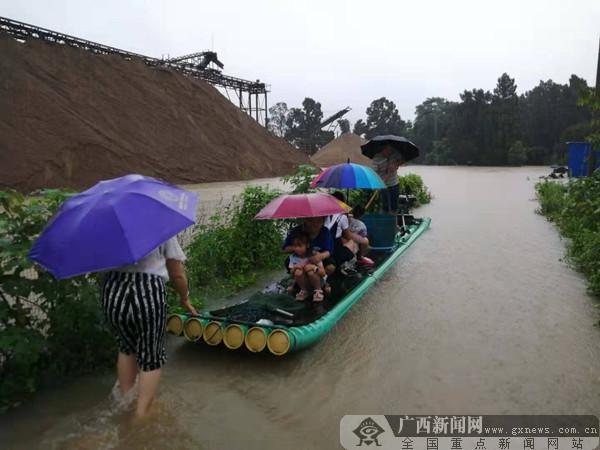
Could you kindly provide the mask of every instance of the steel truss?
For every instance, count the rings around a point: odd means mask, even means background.
[[[208,56],[211,61],[221,68],[224,67],[217,58],[215,52],[201,52],[170,59],[162,59],[151,57],[90,41],[3,17],[0,17],[0,34],[7,34],[21,41],[32,39],[42,40],[51,44],[66,45],[98,54],[113,54],[121,56],[127,60],[138,59],[150,66],[166,66],[187,76],[205,81],[220,89],[231,100],[230,94],[234,94],[237,99],[234,103],[265,127],[268,122],[267,93],[271,90],[269,86],[259,80],[251,81],[223,74],[219,70],[208,67],[208,63],[204,64],[199,58]]]

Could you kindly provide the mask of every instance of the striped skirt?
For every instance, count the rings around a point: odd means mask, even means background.
[[[114,330],[118,343],[120,352],[129,355],[135,355],[139,368],[144,371],[150,371],[160,368],[166,362],[165,341],[165,326],[167,310],[165,286],[162,277],[145,273],[121,272],[112,271],[106,274],[102,291],[102,299],[103,309],[107,319]]]

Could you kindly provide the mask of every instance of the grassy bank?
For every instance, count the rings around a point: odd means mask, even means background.
[[[593,176],[569,180],[568,184],[561,184],[550,181],[539,182],[536,186],[537,195],[540,205],[539,212],[556,224],[563,236],[567,238],[567,259],[574,267],[586,276],[590,293],[600,298],[600,171],[596,171]]]

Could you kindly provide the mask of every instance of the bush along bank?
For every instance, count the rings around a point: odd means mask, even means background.
[[[67,280],[58,280],[43,270],[39,270],[27,257],[29,249],[51,217],[69,194],[54,190],[45,190],[27,197],[13,191],[0,192],[0,413],[19,404],[42,385],[58,383],[72,376],[91,372],[97,369],[111,366],[115,361],[116,347],[113,337],[104,322],[99,301],[99,285],[95,276],[82,276]]]
[[[195,226],[193,241],[186,249],[187,260],[186,265],[191,293],[195,292],[202,297],[213,296],[243,288],[254,283],[260,274],[271,269],[282,267],[283,257],[281,250],[281,244],[285,230],[285,224],[281,221],[254,221],[254,216],[270,201],[282,193],[266,186],[249,186],[244,189],[240,196],[234,198],[230,204],[217,210],[209,219],[207,224]]]
[[[401,194],[414,195],[416,198],[416,202],[415,206],[431,203],[432,195],[428,188],[425,184],[421,176],[409,172],[408,174],[398,177]]]
[[[433,197],[430,191],[424,182],[421,176],[413,173],[409,173],[398,177],[400,193],[406,195],[414,195],[416,199],[414,206],[416,207],[430,203]],[[349,195],[349,203],[351,206],[360,205],[366,205],[369,201],[374,192],[373,190],[362,190],[350,190]],[[380,204],[380,200],[373,201],[368,209],[369,212],[375,212],[379,211]]]
[[[42,386],[61,383],[75,376],[110,367],[114,364],[116,349],[115,340],[100,307],[100,275],[87,275],[59,281],[26,258],[30,248],[50,219],[70,194],[56,190],[43,190],[26,197],[16,191],[0,191],[0,413],[18,405]],[[226,207],[216,212],[210,219],[208,225],[196,226],[192,242],[185,250],[188,257],[187,266],[192,301],[198,308],[201,304],[201,297],[209,292],[219,292],[237,290],[253,283],[260,272],[281,266],[282,256],[280,249],[284,223],[271,221],[254,221],[254,215],[280,192],[264,187],[248,187]],[[168,296],[170,312],[181,310],[177,297],[171,289]]]
[[[564,185],[550,181],[539,182],[536,186],[537,195],[540,205],[539,212],[555,223],[564,237],[568,238],[567,251],[567,259],[572,265],[586,276],[590,293],[600,298],[600,171],[596,170],[592,176],[573,179]]]

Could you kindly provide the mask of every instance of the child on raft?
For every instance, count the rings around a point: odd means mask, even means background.
[[[293,237],[292,242],[293,253],[290,255],[289,262],[289,266],[290,272],[297,282],[299,278],[307,277],[305,270],[308,265],[313,267],[309,267],[309,269],[316,273],[317,272],[325,272],[322,261],[311,264],[310,257],[314,254],[310,246],[310,236],[305,232],[299,232]],[[305,290],[303,293],[302,289],[295,298],[300,301],[304,301],[309,293]],[[316,301],[322,301],[316,289],[313,299]]]
[[[365,214],[364,206],[358,205],[352,209],[352,213],[349,219],[349,229],[353,235],[353,239],[343,239],[343,244],[351,250],[357,257],[364,256],[369,252],[369,241],[367,235],[367,228],[363,221],[359,219]]]
[[[308,259],[306,264],[302,266],[302,270],[293,270],[294,279],[300,290],[296,296],[296,300],[303,301],[307,299],[309,295],[309,291],[313,290],[313,301],[320,302],[324,300],[323,287],[323,282],[326,275],[323,265],[323,261],[331,255],[333,248],[333,242],[329,229],[324,226],[324,217],[305,218],[303,223],[292,229],[287,236],[283,245],[283,251],[291,255],[295,252],[293,244],[295,236],[305,233],[308,237],[309,243],[309,253],[304,253]]]

